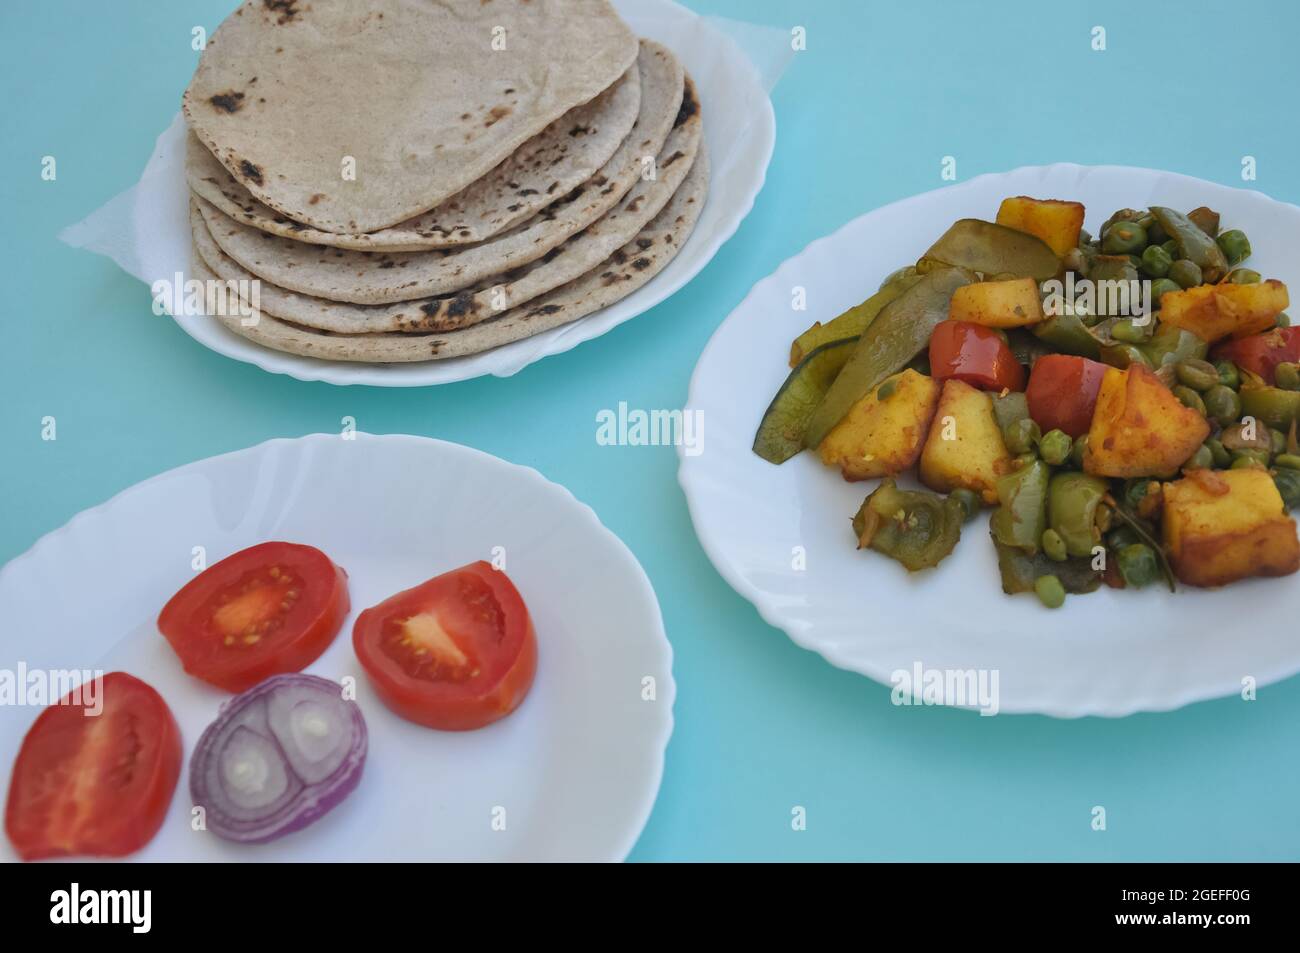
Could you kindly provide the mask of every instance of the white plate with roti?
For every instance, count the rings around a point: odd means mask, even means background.
[[[748,213],[763,182],[775,141],[775,119],[762,77],[735,42],[713,25],[670,0],[579,0],[596,32],[585,41],[565,18],[526,4],[501,9],[515,53],[485,51],[496,38],[483,20],[461,28],[457,18],[483,17],[474,3],[449,18],[444,8],[411,8],[396,0],[375,0],[359,7],[327,0],[285,18],[282,10],[249,0],[214,33],[176,120],[160,138],[140,183],[120,200],[130,208],[128,248],[101,235],[116,202],[64,234],[68,242],[108,253],[154,289],[157,310],[170,312],[184,331],[217,353],[300,379],[383,386],[420,386],[516,372],[542,357],[565,352],[662,302],[699,273]],[[362,29],[385,60],[410,61],[409,28],[455,36],[470,75],[453,110],[435,97],[455,63],[431,65],[410,80],[425,112],[406,117],[397,99],[368,106],[398,124],[440,131],[342,148],[371,123],[357,96],[340,115],[318,110],[291,144],[276,135],[294,102],[306,102],[304,88],[340,82],[328,72],[314,75],[321,57],[360,55],[346,39]],[[240,289],[227,310],[183,305],[184,283],[195,279]]]

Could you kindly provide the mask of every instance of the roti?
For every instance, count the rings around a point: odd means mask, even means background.
[[[648,162],[664,149],[671,133],[682,139],[674,128],[684,95],[684,74],[678,61],[666,49],[647,42],[640,60],[643,77],[642,113],[629,136],[595,177],[526,223],[486,243],[462,249],[393,253],[362,252],[307,244],[271,235],[231,218],[201,198],[198,203],[212,236],[223,252],[260,277],[288,289],[331,300],[370,304],[412,300],[451,294],[541,258],[615,208],[641,178]],[[665,200],[677,182],[671,182],[663,196]]]
[[[567,112],[483,177],[431,210],[392,227],[358,235],[334,234],[292,220],[257,200],[191,132],[187,139],[186,176],[191,189],[235,220],[266,232],[308,243],[366,251],[405,251],[462,246],[481,242],[526,219],[565,196],[599,171],[628,136],[641,108],[641,68],[634,64],[614,85],[591,101]]]
[[[308,328],[280,319],[271,310],[280,304],[283,293],[264,282],[261,287],[262,309],[246,327],[239,315],[220,315],[216,318],[231,331],[270,349],[325,360],[376,363],[422,362],[471,355],[568,324],[612,304],[638,290],[664,269],[686,243],[703,209],[710,179],[707,155],[701,150],[684,182],[659,214],[633,239],[592,270],[571,283],[479,325],[451,333],[401,334],[396,333],[336,334]],[[200,256],[194,255],[193,276],[204,281],[221,281]]]
[[[518,0],[248,0],[226,19],[209,41],[183,100],[184,115],[195,134],[257,199],[287,217],[328,232],[358,234],[390,227],[435,207],[478,180],[560,116],[612,86],[637,58],[637,40],[606,0],[567,0],[563,3]]]
[[[351,331],[353,327],[332,323],[342,317],[352,320],[364,316],[366,329],[372,332],[399,331],[409,332],[448,331],[478,324],[574,280],[616,252],[659,213],[685,179],[698,152],[702,138],[701,117],[697,101],[689,78],[676,122],[658,158],[653,179],[642,178],[607,215],[542,258],[515,271],[489,276],[473,287],[450,296],[433,297],[381,307],[363,306],[350,310],[334,307],[324,296],[299,294],[282,316],[300,323],[330,330]],[[191,214],[195,246],[208,265],[221,279],[246,281],[261,278],[285,291],[303,292],[300,283],[288,288],[259,271],[246,270],[223,249],[201,214],[196,215],[197,199]]]

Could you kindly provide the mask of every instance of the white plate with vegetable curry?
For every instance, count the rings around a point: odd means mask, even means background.
[[[901,672],[982,673],[997,687],[996,710],[1070,717],[1164,710],[1269,684],[1300,671],[1294,620],[1300,604],[1300,543],[1290,508],[1300,503],[1294,419],[1300,404],[1300,331],[1289,328],[1287,287],[1300,279],[1300,209],[1251,192],[1156,170],[1060,164],[986,176],[882,207],[817,241],[758,284],[715,333],[694,371],[688,405],[710,421],[703,453],[682,457],[679,475],[701,544],[725,579],[798,644],[887,685]],[[806,288],[807,311],[791,308],[794,287]],[[988,708],[957,694],[944,703]]]

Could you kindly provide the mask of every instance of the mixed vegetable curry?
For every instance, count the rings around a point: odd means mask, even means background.
[[[1167,207],[1117,210],[1093,239],[1083,228],[1085,207],[1075,201],[1006,198],[994,221],[958,220],[917,262],[890,275],[875,295],[826,324],[816,323],[792,342],[789,375],[764,415],[753,445],[757,455],[779,465],[807,448],[849,480],[882,479],[851,521],[858,546],[894,558],[912,572],[935,566],[953,551],[965,524],[984,507],[993,507],[989,525],[1006,593],[1034,592],[1049,608],[1103,585],[1139,588],[1156,581],[1214,587],[1252,576],[1282,576],[1300,569],[1300,541],[1288,510],[1300,505],[1300,329],[1289,326],[1287,287],[1242,266],[1252,250],[1242,230],[1220,230],[1219,214],[1203,206],[1186,214]],[[923,489],[904,489],[894,479],[914,467]]]

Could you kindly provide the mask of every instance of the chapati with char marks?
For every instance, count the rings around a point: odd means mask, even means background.
[[[251,326],[244,326],[240,315],[219,315],[215,318],[235,333],[270,349],[323,360],[374,363],[410,363],[466,356],[526,338],[569,323],[608,306],[640,289],[665,267],[687,241],[705,204],[709,179],[708,158],[701,149],[687,177],[664,209],[632,240],[590,272],[567,285],[483,324],[446,334],[333,334],[281,320],[270,310],[281,303],[281,295],[293,296],[262,283],[260,313],[254,313]],[[197,254],[192,266],[194,277],[204,281],[222,281]],[[337,305],[342,309],[357,309],[351,305]]]
[[[641,108],[641,68],[634,64],[617,83],[590,102],[570,110],[483,177],[432,210],[387,229],[356,235],[330,233],[292,220],[261,202],[191,133],[187,138],[186,176],[192,190],[239,222],[269,233],[308,243],[364,251],[407,251],[464,246],[481,242],[538,213],[598,173],[628,136]]]
[[[638,63],[642,74],[642,112],[625,141],[596,176],[525,223],[485,243],[460,249],[394,253],[362,252],[308,244],[272,235],[240,223],[201,198],[199,205],[211,233],[223,252],[258,276],[290,290],[317,297],[362,304],[378,304],[452,294],[541,258],[612,210],[642,177],[648,160],[662,151],[681,113],[685,89],[683,68],[673,55],[657,44],[645,43]]]
[[[638,40],[605,0],[247,0],[224,21],[209,41],[181,104],[188,124],[202,142],[257,199],[287,217],[328,232],[359,234],[388,228],[435,207],[478,180],[560,116],[612,86],[637,58]]]

